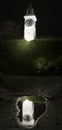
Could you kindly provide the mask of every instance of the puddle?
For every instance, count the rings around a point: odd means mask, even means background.
[[[38,96],[25,96],[17,98],[16,103],[16,111],[17,109],[16,115],[16,119],[19,126],[22,126],[29,129],[30,128],[35,127],[39,120],[39,119],[43,117],[47,111],[47,100],[45,98]]]

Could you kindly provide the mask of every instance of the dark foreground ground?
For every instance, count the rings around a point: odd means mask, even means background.
[[[27,76],[12,76],[4,75],[0,75],[0,130],[25,130],[25,128],[18,126],[16,119],[15,120],[16,110],[15,105],[17,97],[20,97],[26,95],[32,95],[36,96],[34,95],[42,96],[47,98],[47,102],[48,108],[47,112],[39,121],[37,125],[33,128],[31,129],[36,130],[62,130],[62,76],[47,76],[35,77],[31,76],[33,77]]]

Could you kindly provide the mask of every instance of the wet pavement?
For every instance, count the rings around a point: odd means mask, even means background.
[[[48,107],[47,111],[44,116],[41,117],[38,122],[36,126],[31,129],[36,130],[59,130],[57,129],[62,130],[62,77],[60,76],[54,76],[32,77],[24,76],[26,77],[16,76],[11,76],[5,75],[1,78],[0,79],[0,130],[25,130],[25,128],[21,126],[18,125],[16,118],[16,110],[17,112],[15,105],[17,98],[22,96],[33,95],[41,96],[45,97],[47,101],[47,105]],[[38,109],[37,112],[38,114]],[[3,81],[2,79],[3,77]]]

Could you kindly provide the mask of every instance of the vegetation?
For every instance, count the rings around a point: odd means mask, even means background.
[[[5,40],[0,40],[0,72],[11,74],[29,75],[36,75],[40,74],[38,75],[47,74],[56,74],[62,71],[62,39],[60,38],[40,38],[42,39],[37,39],[33,41],[29,42],[28,42],[23,39],[19,39]]]
[[[22,97],[21,98],[21,102],[22,102],[28,99],[29,100],[34,102],[35,103],[40,103],[44,104],[45,100],[45,99],[39,96],[24,96]]]
[[[14,21],[12,21],[6,20],[8,21],[4,21],[0,22],[0,39],[6,39],[4,40],[8,39],[12,39],[15,38],[13,39],[20,38],[21,38],[22,34],[22,30],[24,29],[20,28],[23,26],[18,23]]]

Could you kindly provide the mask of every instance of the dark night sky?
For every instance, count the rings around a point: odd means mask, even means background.
[[[62,5],[60,0],[42,0],[44,1],[40,0],[30,0],[32,1],[32,5],[33,7],[38,20],[37,23],[37,29],[40,34],[40,35],[45,34],[53,34],[53,35],[55,34],[62,35]],[[29,0],[7,0],[3,1],[5,0],[0,0],[0,21],[9,20],[14,20],[18,22],[22,25],[23,23],[23,17],[29,4]]]

